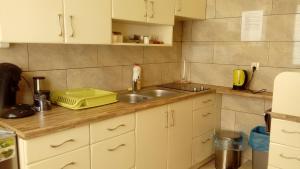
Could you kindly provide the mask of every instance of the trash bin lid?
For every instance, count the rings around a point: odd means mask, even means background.
[[[216,135],[218,139],[225,140],[235,140],[233,141],[237,140],[240,140],[242,137],[241,133],[239,132],[232,131],[226,130],[223,130],[216,132]]]

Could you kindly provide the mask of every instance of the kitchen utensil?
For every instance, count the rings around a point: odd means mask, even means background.
[[[105,91],[96,89],[88,88],[83,88],[79,89],[72,89],[61,91],[56,91],[51,93],[51,101],[54,103],[64,107],[76,110],[94,107],[108,104],[112,103],[117,102],[117,94],[113,92]]]
[[[46,111],[51,109],[50,95],[50,91],[48,90],[44,90],[44,80],[47,78],[43,77],[33,77],[34,89],[34,106],[35,110],[41,112]]]
[[[235,69],[233,72],[233,90],[246,90],[248,79],[248,74],[246,70],[239,69]]]

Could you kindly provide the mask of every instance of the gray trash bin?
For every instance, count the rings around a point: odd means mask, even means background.
[[[249,145],[251,146],[252,150],[252,165],[254,169],[267,169],[268,167],[268,158],[269,146],[270,138],[269,134],[266,130],[266,127],[260,126],[258,126],[253,129],[252,129],[249,140]]]
[[[214,141],[215,145],[215,154],[216,156],[215,161],[215,165],[216,169],[237,169],[241,166],[241,162],[242,152],[245,147],[245,138],[244,138],[242,133],[240,132],[236,132],[223,130],[216,133]]]

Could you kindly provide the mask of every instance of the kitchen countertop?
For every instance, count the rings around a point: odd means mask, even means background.
[[[283,120],[287,120],[288,121],[300,123],[300,117],[290,115],[279,113],[271,112],[271,117],[274,118]]]
[[[216,92],[222,94],[236,95],[241,96],[257,98],[266,99],[271,99],[273,94],[267,93],[253,94],[249,92],[241,91],[234,91],[227,87],[214,86],[210,85],[204,85],[210,88],[210,90],[203,92],[185,92],[181,90],[182,94],[177,96],[146,101],[146,102],[136,104],[132,104],[121,102],[119,102],[99,107],[81,110],[72,110],[58,106],[53,106],[52,110],[42,113],[37,113],[33,116],[25,118],[19,119],[4,119],[0,118],[0,125],[11,130],[15,131],[18,136],[24,139],[29,139],[45,135],[52,133],[61,131],[83,125],[120,116],[132,113],[146,109],[162,105],[168,104],[193,97]]]

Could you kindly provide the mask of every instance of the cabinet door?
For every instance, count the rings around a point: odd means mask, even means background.
[[[112,0],[112,17],[113,19],[117,19],[131,21],[146,22],[147,14],[146,16],[147,0]]]
[[[188,101],[184,101],[176,103],[170,105],[169,109],[169,120],[170,126],[169,131],[168,160],[168,169],[186,169],[191,167],[192,156],[192,127],[193,123],[192,114],[192,100],[186,100]]]
[[[205,19],[206,17],[206,0],[176,0],[175,15],[178,16],[195,19]]]
[[[91,145],[91,168],[94,169],[128,169],[134,167],[135,151],[135,137],[134,132],[129,132],[129,133],[110,139]]]
[[[136,139],[136,169],[166,169],[167,165],[167,147],[168,127],[167,123],[168,117],[168,111],[167,113],[168,108],[167,106],[158,107],[140,112],[137,112],[137,116]]]
[[[1,0],[0,14],[1,26],[2,32],[2,41],[9,42],[13,42],[46,43],[63,43],[63,4],[61,0],[26,0],[20,1],[16,0],[4,1],[6,0]]]
[[[151,23],[159,24],[174,25],[174,5],[173,0],[148,0],[147,7],[148,22]]]
[[[65,27],[65,43],[88,44],[111,44],[111,0],[64,0],[64,7],[65,15],[64,13]]]

